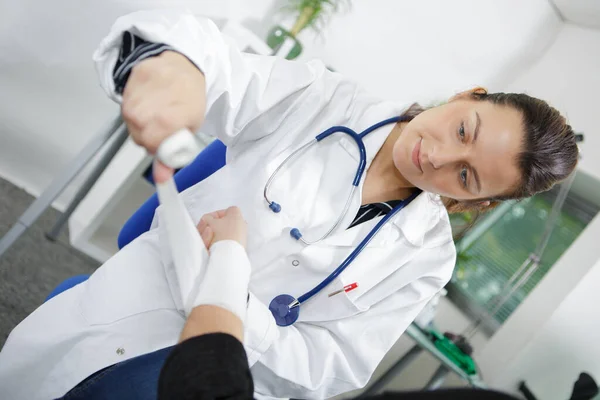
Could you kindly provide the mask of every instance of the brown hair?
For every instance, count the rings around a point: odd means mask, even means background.
[[[471,92],[470,96],[473,100],[482,101],[487,101],[500,106],[511,107],[521,112],[524,132],[523,149],[517,157],[517,164],[521,172],[521,179],[512,190],[507,193],[494,198],[469,201],[460,201],[448,198],[442,199],[449,213],[460,213],[470,211],[478,213],[487,211],[495,207],[502,201],[512,199],[522,199],[550,189],[556,184],[566,179],[574,170],[577,164],[579,154],[575,134],[565,118],[554,108],[544,101],[524,94],[510,93],[496,93],[488,94],[483,88],[477,88]],[[406,115],[413,117],[425,110],[417,104],[415,104],[407,110]]]

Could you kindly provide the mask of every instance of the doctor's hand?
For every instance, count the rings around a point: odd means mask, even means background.
[[[134,66],[123,91],[122,110],[123,117],[132,138],[137,144],[146,148],[149,153],[154,154],[162,141],[167,137],[181,129],[186,128],[193,132],[199,129],[204,120],[206,105],[206,92],[204,75],[194,64],[181,54],[171,51],[167,51],[158,56],[149,58]]]
[[[197,228],[208,250],[215,243],[222,240],[235,240],[245,248],[247,239],[247,225],[238,207],[231,207],[225,210],[220,210],[203,216],[198,224]]]

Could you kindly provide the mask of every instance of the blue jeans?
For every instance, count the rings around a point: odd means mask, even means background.
[[[158,383],[160,372],[164,363],[174,346],[172,346],[127,360],[98,371],[80,383],[60,399],[63,400],[137,400],[152,400],[157,398]]]

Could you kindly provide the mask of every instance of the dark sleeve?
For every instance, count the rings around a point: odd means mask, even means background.
[[[158,395],[158,400],[202,400],[217,399],[230,400],[247,400],[253,398],[254,389],[246,354],[243,346],[237,339],[230,335],[221,333],[213,333],[191,338],[177,345],[168,357],[161,371],[159,380]]]
[[[168,50],[175,51],[172,47],[168,45],[159,43],[152,43],[144,40],[128,31],[123,34],[122,44],[118,59],[113,70],[113,79],[115,83],[115,89],[117,93],[122,94],[126,83],[133,67],[141,61],[147,58],[157,56]]]

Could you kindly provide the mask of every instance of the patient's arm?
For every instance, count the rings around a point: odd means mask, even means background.
[[[246,313],[246,305],[248,294],[248,284],[250,276],[250,264],[245,251],[246,235],[246,224],[238,208],[233,207],[226,210],[217,211],[203,216],[198,226],[198,231],[210,253],[209,260],[204,278],[198,291],[199,295],[194,307],[188,317],[180,338],[180,342],[195,336],[211,333],[225,333],[233,336],[243,343],[243,323]]]
[[[234,314],[230,311],[221,307],[212,305],[202,305],[194,308],[188,318],[181,334],[180,338],[180,342],[196,336],[212,333],[223,333],[231,335],[241,342],[243,341],[243,325],[241,320]]]

